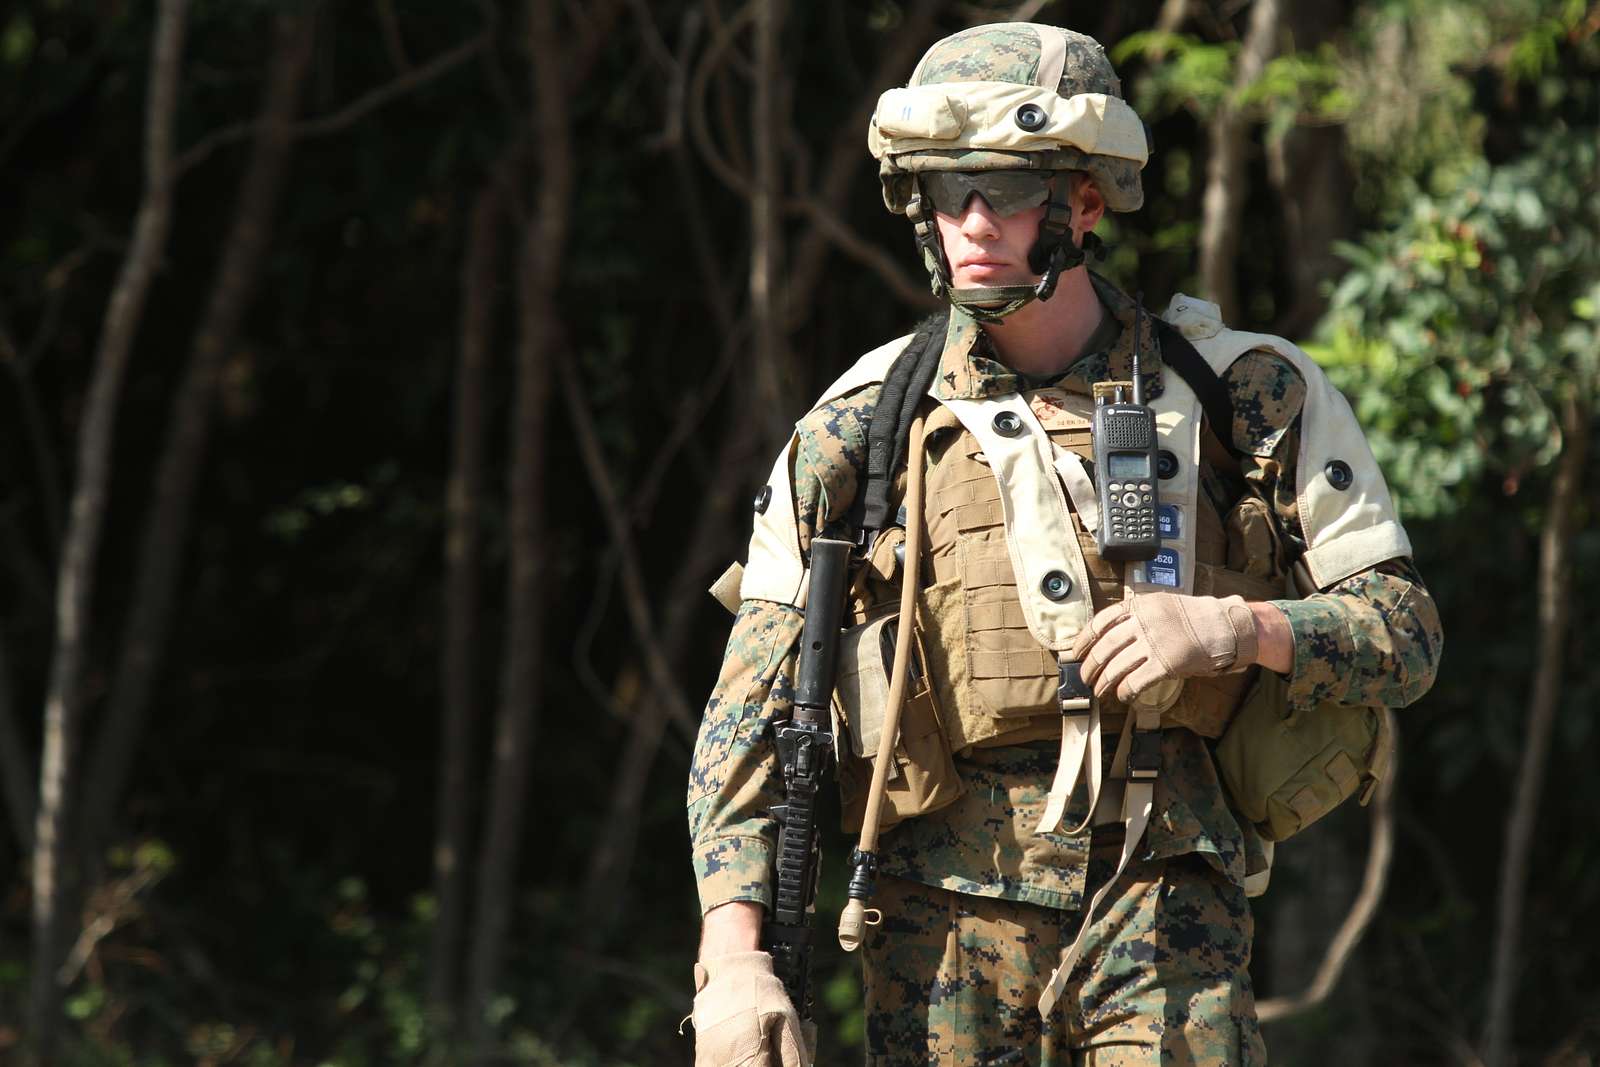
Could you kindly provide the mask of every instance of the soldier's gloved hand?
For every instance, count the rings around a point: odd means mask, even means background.
[[[692,1015],[695,1033],[695,1067],[811,1067],[801,1021],[780,980],[774,975],[771,956],[767,952],[751,951],[717,956],[694,965],[696,992]]]
[[[1081,677],[1102,698],[1113,691],[1120,700],[1131,705],[1136,695],[1169,680],[1242,671],[1257,661],[1258,645],[1256,622],[1248,605],[1239,595],[1222,598],[1154,592],[1137,594],[1098,612],[1073,643],[1072,656],[1081,662]]]

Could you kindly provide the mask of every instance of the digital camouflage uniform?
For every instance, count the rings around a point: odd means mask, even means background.
[[[864,943],[869,1064],[1264,1063],[1248,975],[1252,927],[1244,880],[1266,866],[1262,841],[1228,806],[1206,740],[1183,728],[1164,729],[1154,807],[1141,847],[1095,915],[1066,991],[1048,1020],[1038,1016],[1039,992],[1083,923],[1083,905],[1115,871],[1123,827],[1114,824],[1081,833],[1035,833],[1058,760],[1055,741],[961,749],[954,759],[965,790],[954,803],[883,831],[875,906],[885,914]],[[783,782],[773,748],[772,724],[790,718],[801,612],[788,604],[749,598],[741,603],[699,734],[689,779],[688,816],[702,910],[746,900],[770,909],[777,826],[768,809],[783,801]],[[1430,686],[1443,639],[1434,605],[1409,559],[1396,558],[1356,573],[1305,599],[1274,601],[1288,619],[1295,645],[1287,699],[1296,710],[1330,702],[1380,708],[1407,705]],[[1265,348],[1238,357],[1222,376],[1235,413],[1232,427],[1212,427],[1242,455],[1237,471],[1201,463],[1201,491],[1220,514],[1248,491],[1269,503],[1283,545],[1293,554],[1306,549],[1295,480],[1306,382],[1289,360]],[[933,393],[941,401],[1063,390],[1088,396],[1095,381],[1128,380],[1137,321],[1133,301],[1096,276],[1107,325],[1060,378],[1047,382],[1026,380],[996,360],[981,326],[958,306],[952,310]],[[800,420],[790,456],[799,548],[847,514],[864,481],[868,424],[881,388],[875,383],[826,402]],[[946,40],[957,42],[918,69],[921,82],[994,79],[1009,55],[1020,83],[1037,75],[1038,46],[1014,27],[985,27]],[[1113,207],[1129,211],[1141,202],[1137,167],[1065,148],[1042,165],[1021,156],[969,151],[919,155],[923,165],[952,169],[1033,165],[1089,170]],[[1069,34],[1061,94],[1107,91],[1103,53]],[[1149,399],[1159,396],[1165,370],[1147,333],[1139,344]],[[903,211],[907,176],[884,163],[885,200]],[[1062,825],[1081,824],[1089,805],[1081,782]],[[1073,80],[1099,62],[1100,83]]]
[[[882,838],[880,906],[887,918],[866,946],[869,977],[868,1044],[876,1062],[928,1062],[905,1044],[907,1033],[926,1034],[928,1054],[941,1063],[1036,1062],[999,1060],[972,1026],[972,1007],[994,1002],[994,988],[1005,987],[1021,1041],[1040,1039],[1034,1004],[1063,944],[1074,937],[1091,877],[1090,835],[1034,834],[1058,755],[1054,742],[958,752],[956,763],[967,789],[953,805],[888,830]],[[1075,971],[1079,1020],[1056,1020],[1055,1049],[1092,1040],[1159,1042],[1172,1019],[1158,1006],[1171,988],[1127,977],[1176,958],[1201,971],[1215,965],[1210,993],[1252,1050],[1259,1049],[1247,972],[1251,923],[1242,888],[1246,873],[1259,867],[1260,840],[1230,812],[1203,738],[1171,728],[1163,734],[1162,770],[1145,848],[1123,878],[1130,888],[1096,924],[1117,931],[1104,946],[1096,932]],[[767,809],[782,801],[782,778],[773,754],[770,724],[790,717],[795,651],[803,614],[788,605],[746,600],[739,608],[719,679],[705,711],[690,774],[689,819],[702,910],[739,899],[771,906],[771,868],[777,828]],[[1350,577],[1317,596],[1275,602],[1289,619],[1296,652],[1288,699],[1299,708],[1330,701],[1367,706],[1402,706],[1430,684],[1442,638],[1435,608],[1410,560],[1397,559]],[[1224,377],[1235,411],[1232,442],[1244,454],[1243,477],[1257,484],[1291,543],[1299,540],[1294,474],[1303,381],[1282,357],[1262,350],[1240,358]],[[879,388],[870,386],[812,411],[798,425],[792,477],[802,548],[819,529],[845,515],[864,476],[866,425]],[[953,313],[935,391],[943,398],[1012,392],[1029,385],[991,357],[981,328]],[[1133,302],[1097,278],[1102,300],[1123,328],[1109,348],[1083,355],[1053,387],[1088,393],[1093,381],[1128,377]],[[985,947],[984,923],[1006,923],[1007,909],[971,898],[1015,904],[1010,912],[1046,909],[1042,923],[1058,928],[1061,942]],[[984,957],[983,975],[942,972],[932,988],[925,971],[927,944],[967,937]],[[1171,862],[1203,876],[1198,884],[1163,887],[1162,875]],[[1182,906],[1152,910],[1151,899],[1164,893],[1182,898]],[[1095,987],[1116,991],[1112,1006],[1092,1008]],[[1065,820],[1075,825],[1086,811],[1081,789]],[[953,935],[954,915],[973,914],[972,931]],[[1225,476],[1202,471],[1207,486],[1226,494]],[[1114,826],[1099,829],[1099,841],[1121,831]],[[936,1012],[929,996],[953,1008]]]

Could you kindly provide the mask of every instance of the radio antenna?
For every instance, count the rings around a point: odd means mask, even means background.
[[[1136,295],[1135,337],[1133,343],[1131,362],[1132,386],[1132,403],[1141,406],[1144,402],[1144,389],[1141,372],[1140,354],[1145,314],[1142,291]]]

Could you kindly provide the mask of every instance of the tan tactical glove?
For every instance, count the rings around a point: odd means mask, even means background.
[[[1125,703],[1133,703],[1136,696],[1170,680],[1243,671],[1256,661],[1258,646],[1256,623],[1248,605],[1239,595],[1222,598],[1155,592],[1138,594],[1098,612],[1073,643],[1072,656],[1081,661],[1081,676],[1101,698],[1112,692]]]
[[[692,1015],[695,1033],[695,1067],[809,1067],[811,1060],[801,1022],[780,980],[773,973],[771,956],[763,951],[732,953],[697,963],[694,968],[696,991]]]

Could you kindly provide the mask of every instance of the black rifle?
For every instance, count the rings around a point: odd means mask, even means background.
[[[818,538],[812,540],[809,584],[791,719],[774,725],[776,746],[785,779],[785,803],[770,809],[782,825],[776,862],[775,905],[763,929],[763,942],[798,1014],[806,1020],[814,1016],[810,986],[811,909],[815,896],[819,847],[816,802],[822,777],[834,759],[830,712],[852,541]]]

